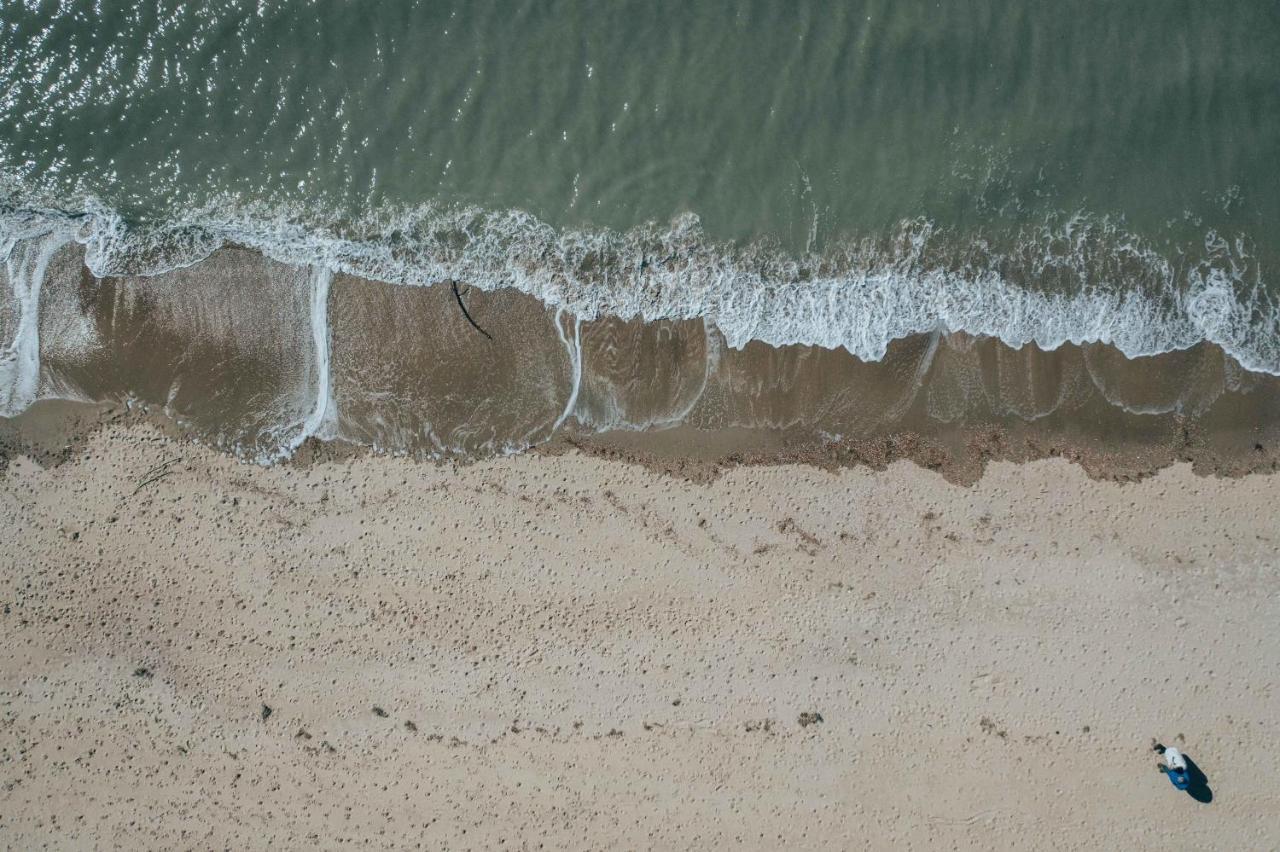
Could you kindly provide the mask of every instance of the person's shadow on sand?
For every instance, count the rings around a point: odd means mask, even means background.
[[[1187,765],[1188,785],[1186,793],[1200,803],[1210,803],[1213,798],[1213,793],[1209,786],[1207,777],[1191,757],[1183,753],[1183,757]]]

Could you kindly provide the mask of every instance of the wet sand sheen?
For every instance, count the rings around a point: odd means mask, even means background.
[[[911,457],[963,479],[972,478],[984,458],[1088,457],[1098,472],[1151,469],[1191,454],[1210,468],[1230,472],[1271,468],[1280,416],[1280,379],[1244,370],[1212,344],[1150,358],[1128,359],[1105,345],[1013,349],[995,340],[941,332],[894,341],[884,361],[866,363],[841,350],[753,343],[735,350],[702,321],[580,321],[515,291],[458,290],[488,339],[464,318],[450,286],[405,287],[281,264],[245,250],[227,249],[192,267],[152,277],[96,278],[87,272],[75,243],[37,250],[27,265],[41,270],[36,323],[30,321],[31,294],[7,280],[0,333],[38,351],[38,373],[21,378],[26,396],[96,402],[130,400],[170,416],[198,439],[262,462],[285,458],[311,437],[418,456],[476,458],[566,440],[601,451],[670,459],[686,452],[703,460],[810,460],[825,464]]]

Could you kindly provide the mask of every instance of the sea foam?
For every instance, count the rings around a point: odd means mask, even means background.
[[[429,285],[452,280],[487,290],[513,287],[582,322],[609,315],[625,319],[703,319],[717,328],[729,346],[740,349],[751,341],[845,349],[864,361],[881,360],[892,340],[937,330],[995,337],[1014,348],[1033,343],[1046,351],[1067,344],[1106,343],[1132,358],[1185,349],[1205,341],[1217,344],[1250,371],[1280,375],[1280,311],[1245,240],[1209,232],[1198,246],[1162,251],[1111,222],[1082,215],[1060,216],[1010,234],[958,234],[922,220],[903,221],[893,232],[838,244],[819,254],[795,255],[765,243],[734,245],[708,240],[697,217],[688,213],[667,225],[649,224],[624,232],[601,229],[559,230],[523,211],[427,206],[338,225],[321,224],[293,212],[226,204],[166,224],[134,225],[104,206],[89,203],[76,213],[11,210],[0,217],[0,248],[8,258],[18,243],[45,234],[65,234],[85,245],[85,262],[94,275],[155,274],[195,263],[228,243],[249,247],[279,261],[404,285]]]

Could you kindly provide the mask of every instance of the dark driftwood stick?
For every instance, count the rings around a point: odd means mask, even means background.
[[[180,457],[176,457],[165,461],[147,470],[141,477],[139,482],[132,493],[132,495],[136,495],[141,489],[150,484],[164,478],[173,473],[170,467],[183,459]]]
[[[166,469],[144,480],[138,484],[132,494],[136,495],[141,489],[150,484],[158,481],[172,474],[174,472],[166,468]]]
[[[152,474],[165,469],[174,464],[182,460],[182,457],[175,457],[155,466],[149,469],[140,477],[144,479]]]
[[[479,326],[471,316],[466,307],[459,292],[457,282],[452,280],[452,289],[458,304],[464,316],[472,326],[489,340],[493,339],[491,335]]]

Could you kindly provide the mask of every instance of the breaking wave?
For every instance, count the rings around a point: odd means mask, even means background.
[[[609,314],[624,319],[703,319],[718,328],[728,345],[739,349],[754,340],[777,346],[796,344],[845,349],[863,361],[881,360],[892,340],[938,330],[996,337],[1010,346],[1106,343],[1133,359],[1214,342],[1250,371],[1280,375],[1280,312],[1247,239],[1210,232],[1196,245],[1157,248],[1112,221],[1084,214],[1053,216],[1038,225],[1005,233],[968,234],[936,227],[927,220],[905,220],[890,232],[840,243],[822,251],[797,256],[765,241],[739,245],[709,240],[695,214],[622,232],[603,229],[559,230],[524,211],[488,211],[472,206],[428,206],[337,224],[287,211],[223,204],[165,224],[138,224],[97,203],[75,211],[0,208],[0,257],[8,258],[17,242],[57,231],[85,245],[86,266],[97,276],[159,273],[196,263],[227,243],[252,248],[275,260],[404,285],[427,285],[453,279],[486,290],[513,287],[584,321]]]

